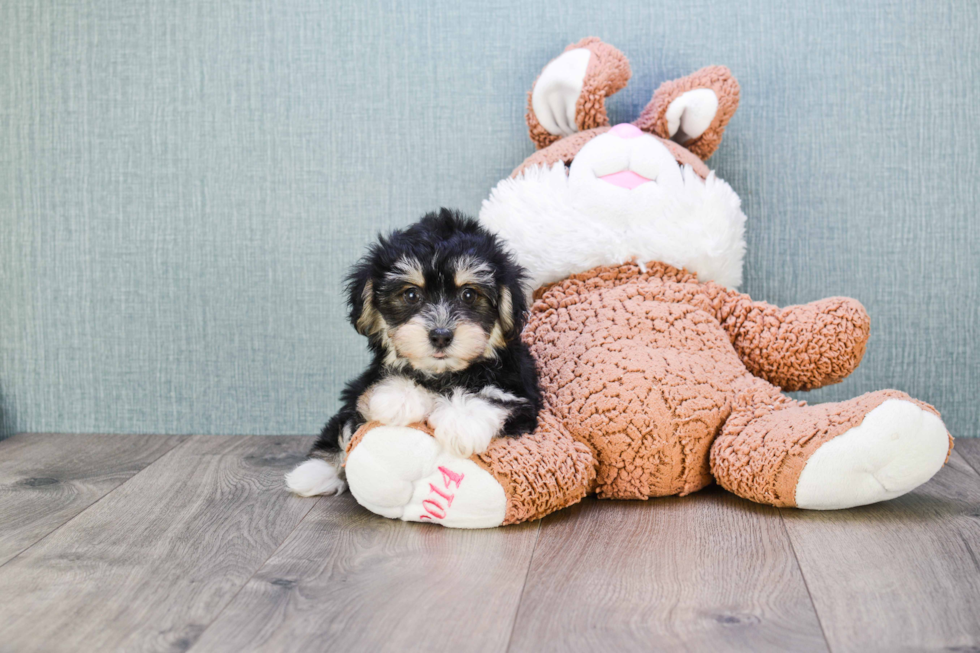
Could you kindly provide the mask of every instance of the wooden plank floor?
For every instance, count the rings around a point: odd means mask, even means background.
[[[485,531],[457,531],[381,519],[362,510],[349,496],[300,499],[282,489],[282,474],[301,459],[311,440],[299,437],[209,437],[22,435],[0,442],[0,651],[533,651],[812,651],[980,650],[980,440],[960,439],[948,465],[929,484],[893,502],[846,511],[825,513],[779,510],[746,502],[715,488],[686,497],[637,502],[586,502],[533,524]]]

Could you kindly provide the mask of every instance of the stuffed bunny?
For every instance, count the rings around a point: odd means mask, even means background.
[[[544,403],[537,431],[520,437],[495,439],[486,452],[462,460],[441,449],[426,424],[400,428],[367,423],[351,439],[345,468],[351,491],[361,504],[381,516],[460,527],[489,527],[541,518],[594,492],[599,498],[636,499],[691,493],[715,482],[739,496],[764,504],[812,509],[848,508],[898,497],[925,482],[944,465],[953,442],[934,407],[891,389],[840,402],[809,406],[782,393],[840,382],[859,365],[871,325],[862,304],[842,296],[780,309],[737,292],[745,247],[739,197],[703,163],[715,151],[738,104],[739,86],[726,67],[710,67],[660,86],[636,122],[609,127],[604,100],[627,84],[631,70],[623,53],[595,38],[585,38],[545,66],[529,95],[527,124],[538,150],[492,190],[481,211],[480,222],[501,237],[528,272],[534,300],[523,336],[538,364]]]

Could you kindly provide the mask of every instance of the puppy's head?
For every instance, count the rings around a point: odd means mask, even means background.
[[[443,208],[439,213],[431,213],[407,229],[394,231],[388,238],[382,237],[353,269],[348,282],[351,321],[360,334],[368,336],[373,348],[384,353],[386,365],[397,368],[407,366],[427,374],[439,374],[463,370],[475,361],[494,357],[519,337],[524,325],[526,305],[522,286],[523,272],[503,249],[497,239],[474,220]]]

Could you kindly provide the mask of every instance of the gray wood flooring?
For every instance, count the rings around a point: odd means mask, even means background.
[[[0,442],[0,652],[43,651],[532,651],[910,651],[919,650],[980,651],[980,440],[960,439],[947,467],[931,482],[897,501],[841,512],[822,513],[781,510],[753,504],[714,488],[686,497],[637,502],[588,501],[535,523],[487,531],[459,531],[391,521],[366,513],[349,496],[300,499],[283,490],[281,476],[303,457],[311,439],[298,437],[59,435],[20,435]]]

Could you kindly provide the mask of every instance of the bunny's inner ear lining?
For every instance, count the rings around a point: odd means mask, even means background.
[[[680,144],[684,144],[701,136],[710,126],[717,112],[719,104],[717,96],[713,90],[706,88],[699,88],[684,93],[670,103],[664,115],[666,119],[668,131],[671,140]]]
[[[591,54],[590,50],[583,48],[576,48],[565,52],[547,65],[542,72],[533,89],[531,99],[532,109],[538,121],[550,134],[563,137],[571,135],[578,131],[576,120],[576,106],[582,90]]]

